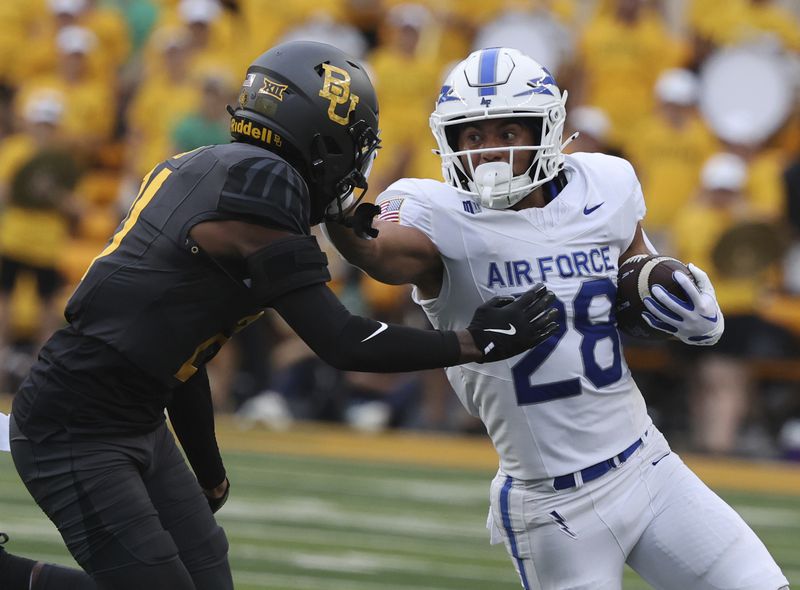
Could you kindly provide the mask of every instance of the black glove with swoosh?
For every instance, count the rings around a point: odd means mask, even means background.
[[[493,362],[514,356],[534,347],[548,338],[558,329],[558,310],[552,306],[555,296],[542,283],[538,283],[518,298],[507,296],[497,296],[478,307],[467,329],[472,336],[477,346],[483,353],[483,360],[478,362]]]

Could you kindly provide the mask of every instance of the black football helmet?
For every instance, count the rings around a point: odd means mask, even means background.
[[[367,178],[380,141],[378,135],[378,105],[375,91],[362,65],[353,58],[331,45],[308,41],[296,41],[278,45],[260,56],[249,67],[235,108],[231,107],[231,133],[234,140],[255,144],[278,154],[299,170],[308,184],[311,196],[311,225],[316,224],[325,219],[328,206],[335,201],[337,213],[327,218],[343,218],[342,201],[356,189],[367,190]]]

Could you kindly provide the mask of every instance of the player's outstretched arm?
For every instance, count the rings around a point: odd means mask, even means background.
[[[467,329],[456,332],[418,329],[389,324],[350,314],[326,286],[319,284],[292,291],[274,300],[272,305],[299,336],[325,361],[338,369],[374,372],[400,372],[449,366],[470,362],[491,362],[517,355],[535,346],[550,336],[557,328],[555,321],[558,312],[552,307],[554,295],[542,285],[538,285],[518,298],[496,298],[480,305]]]
[[[556,312],[552,307],[553,295],[540,284],[516,300],[495,299],[480,306],[468,328],[460,332],[411,329],[352,315],[325,284],[330,278],[325,257],[313,237],[294,235],[284,231],[238,221],[216,221],[200,223],[191,230],[191,235],[222,267],[230,257],[244,259],[253,299],[265,307],[273,307],[297,334],[323,359],[337,368],[373,372],[396,372],[442,367],[469,362],[488,362],[510,357],[529,349],[548,337],[557,328],[554,321]]]
[[[333,222],[326,223],[324,229],[332,243],[347,261],[358,267],[378,281],[389,284],[416,284],[426,296],[436,296],[441,288],[443,264],[438,250],[432,241],[421,231],[392,222],[373,218],[380,210],[378,206],[368,203],[362,203],[348,220],[349,225]]]

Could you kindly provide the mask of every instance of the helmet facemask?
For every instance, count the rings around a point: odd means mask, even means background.
[[[348,131],[352,140],[353,154],[353,165],[349,172],[339,179],[329,179],[326,183],[324,171],[326,160],[330,157],[329,153],[317,150],[318,157],[312,162],[312,176],[321,179],[317,183],[318,190],[325,194],[325,199],[328,204],[321,218],[327,221],[341,222],[346,216],[364,197],[368,188],[368,178],[380,145],[379,133],[361,120],[349,127]],[[361,192],[356,199],[349,199],[357,188]],[[318,135],[316,141],[324,149],[325,142]]]

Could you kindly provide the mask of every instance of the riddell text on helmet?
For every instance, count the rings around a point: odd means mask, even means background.
[[[230,130],[232,134],[235,133],[247,136],[265,143],[278,147],[282,146],[282,137],[270,129],[261,125],[254,125],[253,122],[235,118],[232,118],[230,124]]]

